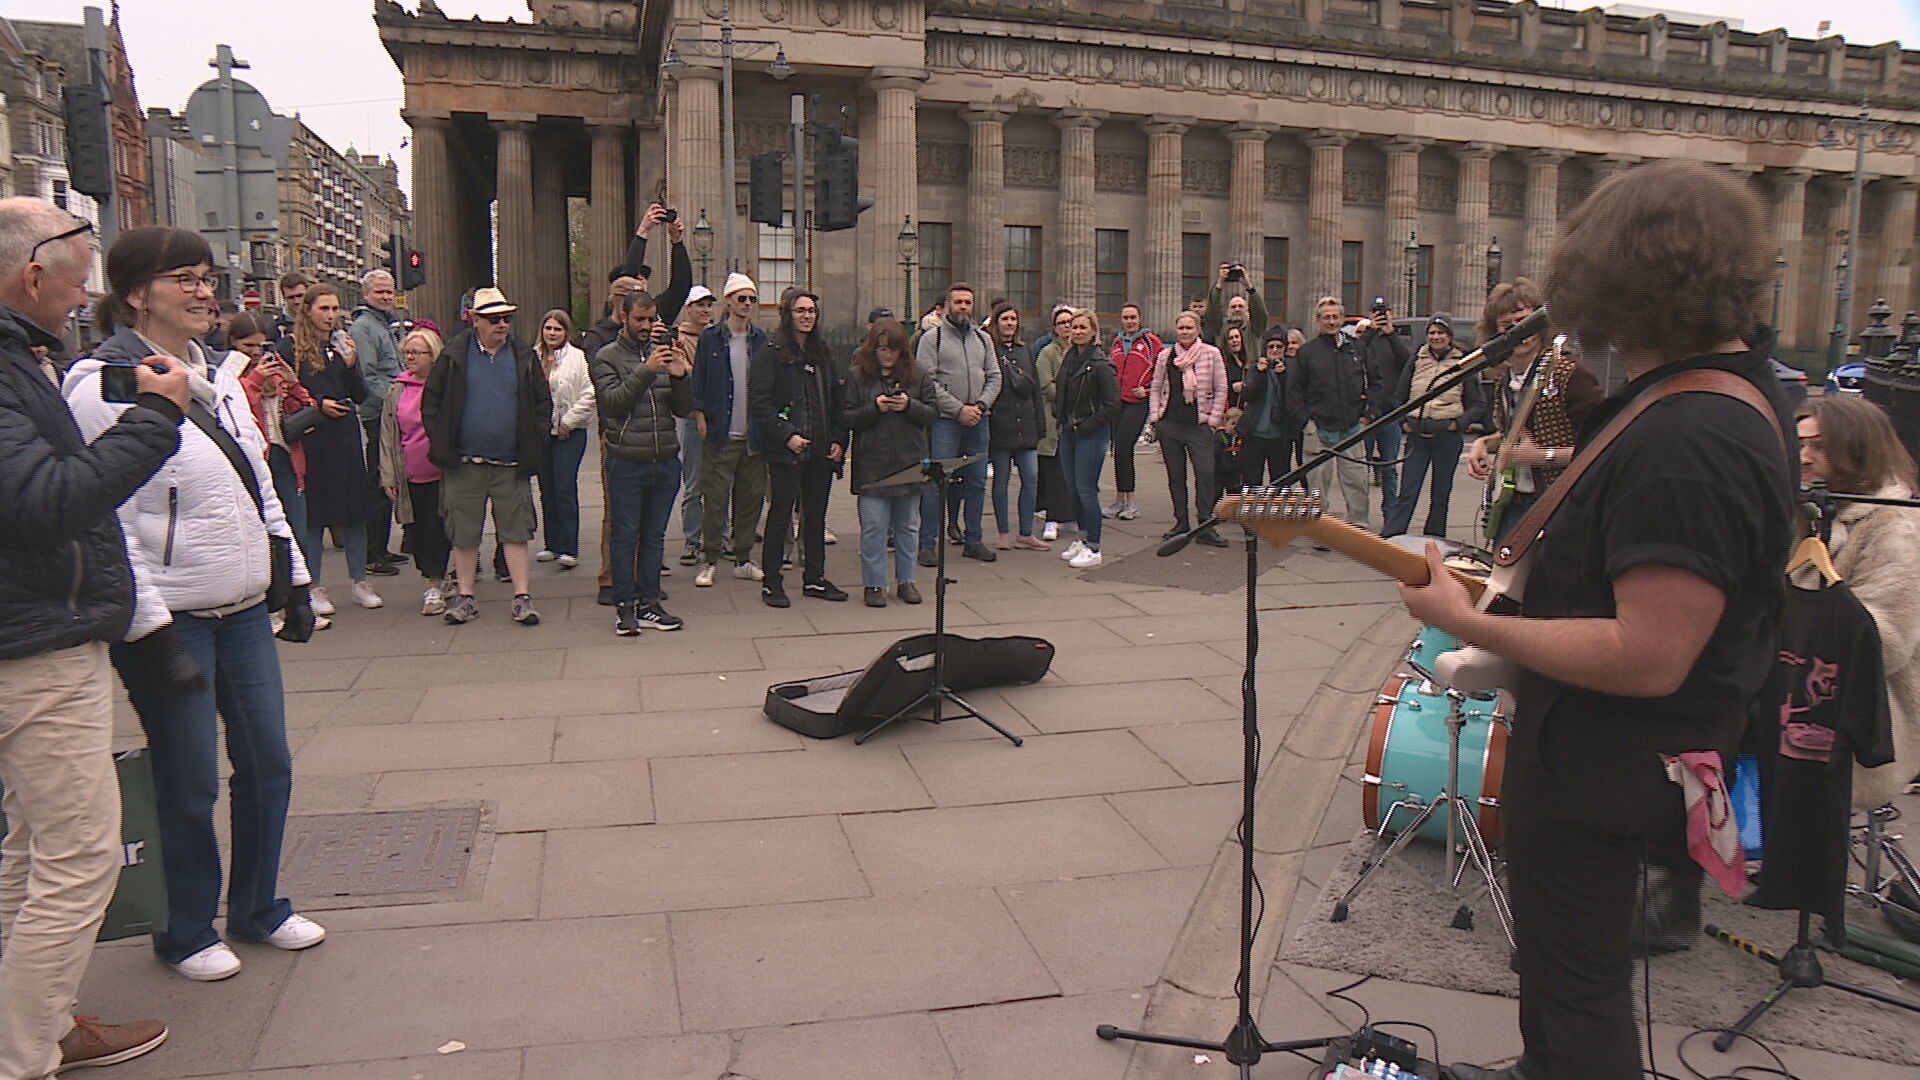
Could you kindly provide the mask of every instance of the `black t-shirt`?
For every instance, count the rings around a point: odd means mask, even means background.
[[[1843,583],[1818,590],[1789,589],[1781,628],[1780,649],[1762,700],[1768,707],[1755,727],[1765,746],[1759,757],[1762,767],[1764,861],[1758,887],[1746,902],[1760,907],[1806,910],[1834,917],[1842,916],[1848,857],[1848,831],[1854,761],[1867,768],[1893,762],[1891,727],[1879,636],[1870,613]]]
[[[1521,717],[1603,725],[1631,746],[1668,753],[1702,749],[1732,749],[1744,724],[1747,704],[1761,689],[1773,660],[1793,511],[1790,467],[1782,436],[1765,417],[1738,399],[1715,393],[1685,393],[1664,398],[1638,417],[1576,483],[1536,544],[1521,607],[1526,616],[1606,619],[1616,615],[1612,582],[1634,567],[1655,563],[1684,569],[1715,585],[1726,597],[1724,613],[1691,672],[1676,693],[1659,698],[1628,698],[1579,689],[1530,672],[1521,680]],[[1747,378],[1781,410],[1764,351],[1706,356],[1665,366],[1627,384],[1588,414],[1579,441],[1586,444],[1630,401],[1665,378],[1689,369],[1718,368]]]
[[[1169,356],[1167,363],[1168,379],[1168,400],[1162,416],[1163,421],[1197,424],[1199,420],[1196,403],[1187,400],[1184,385],[1184,373],[1173,357]]]

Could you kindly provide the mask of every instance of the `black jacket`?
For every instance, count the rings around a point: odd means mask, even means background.
[[[1255,367],[1245,373],[1245,388],[1242,398],[1242,414],[1235,431],[1244,438],[1254,436],[1256,423],[1263,410],[1269,415],[1272,423],[1278,426],[1287,438],[1298,438],[1307,419],[1295,396],[1288,392],[1288,373],[1260,372],[1256,358]]]
[[[133,612],[133,574],[115,511],[178,450],[181,411],[168,400],[147,394],[89,446],[59,393],[29,349],[35,344],[57,349],[60,342],[16,311],[0,305],[0,458],[7,463],[0,475],[0,577],[0,659],[18,659],[93,641],[119,641],[127,631]]]
[[[1288,392],[1308,419],[1320,426],[1335,431],[1351,429],[1372,412],[1373,404],[1381,400],[1382,391],[1374,381],[1371,367],[1361,352],[1359,343],[1342,336],[1321,334],[1308,339],[1290,364]]]
[[[588,365],[596,400],[603,450],[607,455],[633,461],[649,462],[665,460],[679,454],[677,418],[691,414],[693,397],[690,376],[669,377],[648,368],[641,350],[624,333],[602,349]]]
[[[1406,377],[1415,349],[1410,338],[1392,332],[1390,326],[1383,332],[1366,332],[1358,339],[1369,366],[1371,379],[1387,400],[1373,402],[1369,417],[1376,417],[1403,403],[1407,398],[1393,396]]]
[[[583,333],[581,347],[589,362],[598,355],[599,351],[618,337],[621,331],[621,323],[609,315],[604,317],[590,325]]]
[[[1086,346],[1068,349],[1057,376],[1056,417],[1063,429],[1070,426],[1075,433],[1085,435],[1111,424],[1117,418],[1122,404],[1117,375],[1105,349],[1096,342]]]
[[[842,418],[851,431],[852,448],[849,472],[852,491],[856,494],[893,495],[912,494],[925,490],[926,484],[872,489],[872,484],[927,458],[930,447],[930,430],[937,416],[932,379],[922,376],[915,385],[904,387],[910,397],[905,411],[881,411],[874,401],[881,394],[891,392],[896,384],[864,381],[852,373],[846,381]]]
[[[1034,355],[1024,343],[1002,344],[996,348],[1001,374],[1000,390],[988,419],[990,449],[997,451],[1019,451],[1035,449],[1042,434],[1044,407]]]
[[[469,328],[452,339],[430,369],[422,397],[422,422],[429,439],[429,460],[444,470],[459,466],[459,435],[466,401],[468,352],[475,332]],[[546,454],[552,417],[551,392],[548,380],[532,347],[516,337],[509,338],[508,345],[514,352],[520,383],[517,396],[517,455],[519,474],[530,477],[537,472]]]
[[[788,440],[797,433],[811,441],[804,453],[806,459],[824,459],[831,444],[845,445],[845,429],[841,414],[837,375],[829,359],[809,360],[783,352],[777,337],[754,351],[749,366],[749,440],[761,450],[769,464],[798,462],[803,458],[788,449]]]

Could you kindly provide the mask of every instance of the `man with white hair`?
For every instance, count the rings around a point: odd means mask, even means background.
[[[150,357],[131,371],[133,405],[89,445],[32,349],[57,349],[72,310],[87,303],[92,226],[36,198],[0,199],[0,457],[8,462],[0,477],[0,611],[0,773],[7,827],[0,849],[0,1080],[44,1080],[61,1067],[125,1060],[159,1046],[167,1032],[157,1021],[108,1026],[71,1018],[72,1008],[122,864],[119,791],[112,759],[113,693],[106,643],[128,639],[174,679],[188,685],[202,676],[172,634],[164,602],[135,605],[135,580],[116,510],[176,452],[189,392],[187,366],[169,357]]]
[[[369,478],[369,516],[367,526],[368,573],[390,577],[398,573],[393,564],[406,559],[390,550],[392,506],[380,482],[379,470],[382,415],[387,394],[401,370],[393,308],[397,289],[392,275],[387,269],[375,268],[365,272],[360,281],[363,303],[354,310],[348,329],[357,351],[358,363],[369,394],[358,408],[364,431]]]

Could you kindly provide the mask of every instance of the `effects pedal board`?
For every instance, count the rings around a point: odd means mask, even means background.
[[[1442,1080],[1440,1064],[1419,1058],[1416,1045],[1406,1040],[1366,1026],[1350,1036],[1344,1036],[1330,1043],[1322,1063],[1322,1071],[1315,1075],[1326,1080]]]

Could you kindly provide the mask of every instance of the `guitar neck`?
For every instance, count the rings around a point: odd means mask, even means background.
[[[1400,547],[1368,531],[1336,518],[1323,517],[1306,530],[1322,543],[1348,557],[1404,584],[1419,586],[1430,583],[1430,568],[1423,554]],[[1486,586],[1484,581],[1450,569],[1453,577],[1467,588],[1477,602]]]

